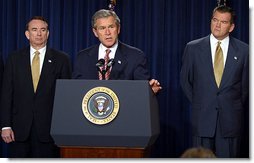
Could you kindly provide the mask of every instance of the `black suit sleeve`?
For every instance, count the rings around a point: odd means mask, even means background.
[[[66,54],[65,56],[64,54],[63,61],[61,72],[61,77],[59,78],[64,79],[70,79],[71,77],[72,70],[71,67],[71,62],[69,56]]]
[[[2,90],[2,83],[3,77],[4,65],[2,56],[0,53],[0,93]],[[1,98],[0,99],[0,111],[1,109]],[[0,117],[0,123],[1,121],[1,115]],[[1,92],[0,95],[1,96]]]
[[[136,64],[134,66],[133,71],[134,69],[133,76],[133,80],[149,80],[151,79],[150,76],[148,68],[148,64],[147,59],[144,54],[143,52],[140,52],[138,56],[135,60]]]
[[[180,83],[183,90],[185,94],[191,103],[192,101],[192,90],[193,74],[193,70],[191,54],[189,51],[189,46],[187,45],[185,49],[182,61],[182,66],[180,74]]]
[[[11,117],[8,115],[11,115],[12,99],[13,88],[12,86],[13,80],[12,75],[11,75],[13,70],[12,69],[13,62],[12,61],[12,55],[9,55],[9,56],[5,65],[3,73],[2,87],[1,94],[1,128],[4,127],[10,127],[11,125]]]
[[[248,105],[249,101],[248,102],[249,98],[249,55],[247,50],[246,53],[247,53],[245,58],[244,63],[242,74],[242,102],[244,106]]]

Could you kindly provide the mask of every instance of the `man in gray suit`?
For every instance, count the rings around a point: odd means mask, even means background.
[[[217,157],[223,157],[227,158],[232,157],[239,157],[241,137],[243,132],[244,113],[248,107],[249,85],[249,46],[236,38],[229,36],[234,29],[235,26],[234,21],[235,16],[234,12],[230,7],[224,6],[219,6],[214,9],[211,20],[211,34],[203,38],[192,41],[187,44],[184,52],[181,73],[181,85],[187,97],[192,104],[192,115],[191,120],[192,124],[193,146],[201,146],[213,150]]]

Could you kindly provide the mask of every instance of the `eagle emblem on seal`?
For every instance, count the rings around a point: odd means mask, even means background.
[[[105,97],[103,96],[100,96],[96,97],[93,101],[94,108],[93,111],[94,112],[99,115],[101,116],[108,113],[106,112],[109,110],[110,110],[109,104],[109,100]]]

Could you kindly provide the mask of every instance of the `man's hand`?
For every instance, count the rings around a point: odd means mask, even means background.
[[[3,139],[5,143],[9,143],[15,141],[14,135],[14,131],[13,133],[12,129],[3,129],[1,133],[2,139]]]
[[[155,94],[159,92],[162,88],[160,85],[160,84],[157,80],[153,79],[152,78],[149,82],[150,85],[152,89]]]

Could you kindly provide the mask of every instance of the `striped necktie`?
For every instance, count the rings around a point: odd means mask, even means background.
[[[112,50],[108,49],[107,48],[106,53],[104,58],[105,62],[105,71],[107,69],[107,65],[109,61],[110,57],[109,59],[109,54],[111,51]],[[108,80],[110,75],[110,71],[112,70],[108,69],[105,75],[105,80]]]
[[[110,57],[109,59],[109,53],[112,51],[110,49],[106,49],[105,53],[106,51],[104,58],[105,62],[104,66],[103,66],[100,68],[102,73],[104,71],[107,69],[107,65],[109,61]],[[109,69],[105,74],[105,80],[108,80],[109,78],[111,69]],[[99,71],[99,80],[104,80],[102,75]]]

